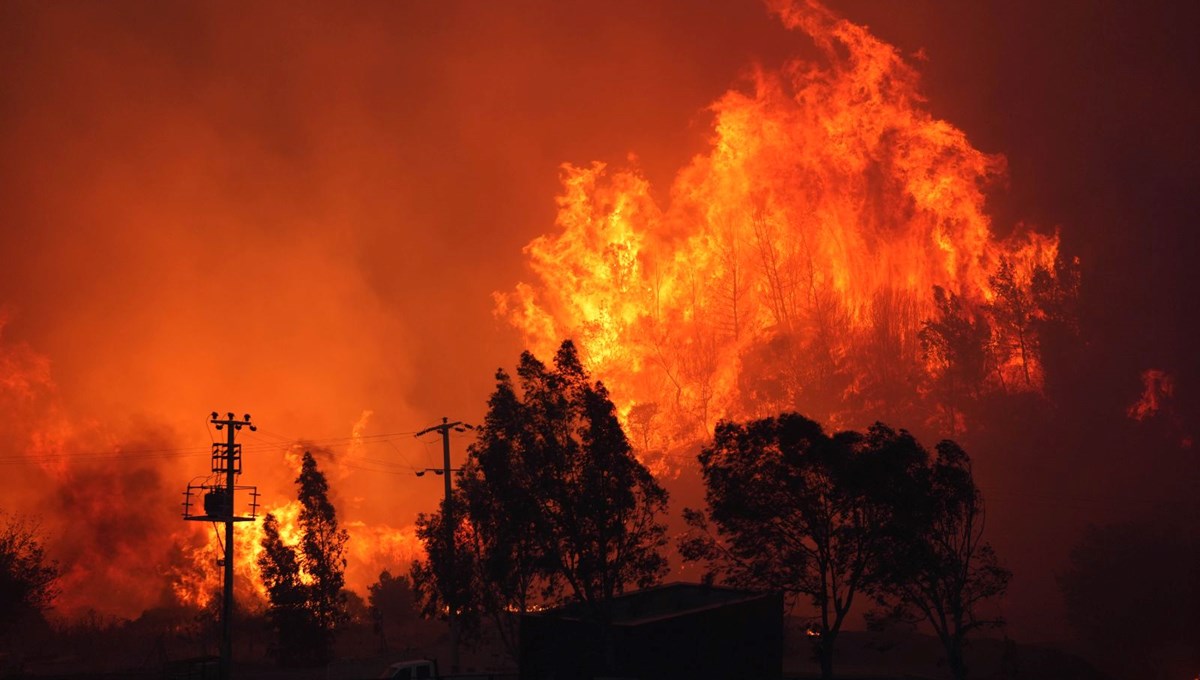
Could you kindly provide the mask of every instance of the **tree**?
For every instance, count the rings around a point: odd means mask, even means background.
[[[387,651],[388,647],[386,632],[389,624],[406,624],[412,621],[417,612],[416,597],[410,580],[406,575],[394,576],[387,570],[383,570],[378,581],[368,587],[368,607],[374,630],[380,637],[381,651]]]
[[[1086,650],[1118,679],[1187,677],[1200,667],[1200,647],[1196,643],[1196,632],[1200,627],[1200,536],[1194,530],[1200,520],[1200,504],[1194,498],[1181,502],[1164,498],[1161,507],[1145,516],[1116,523],[1089,527],[1070,552],[1067,568],[1057,576],[1068,621]]]
[[[263,550],[258,559],[260,574],[267,592],[268,602],[267,617],[276,633],[277,639],[272,651],[281,664],[305,665],[316,662],[309,657],[311,652],[321,644],[320,632],[307,609],[307,596],[306,587],[302,580],[300,564],[295,549],[284,543],[280,535],[278,520],[274,514],[268,514],[264,521],[262,546]]]
[[[884,569],[877,600],[890,607],[892,617],[910,618],[912,609],[933,628],[944,648],[952,675],[957,680],[965,680],[967,673],[963,652],[970,633],[981,628],[1002,625],[1001,618],[987,619],[979,616],[978,605],[985,600],[1003,595],[1012,574],[999,564],[995,551],[982,539],[985,515],[982,496],[973,479],[969,457],[956,443],[947,440],[938,444],[936,457],[924,478],[923,502],[909,506],[908,522],[898,524],[898,530],[892,536],[881,565]]]
[[[666,507],[667,495],[632,452],[603,384],[591,380],[570,340],[560,347],[551,370],[527,351],[521,357],[516,385],[506,371],[498,371],[486,418],[457,480],[462,523],[456,533],[456,555],[467,555],[455,568],[456,586],[464,569],[470,572],[475,597],[469,601],[459,593],[449,594],[495,619],[508,613],[525,611],[535,604],[556,604],[567,598],[581,602],[600,625],[608,621],[605,603],[631,585],[645,587],[658,581],[666,571],[664,525],[657,520]],[[412,571],[419,590],[427,594],[438,573],[446,573],[440,515],[427,519],[423,535],[430,561]]]
[[[328,483],[324,474],[317,469],[316,461],[308,451],[304,453],[300,475],[296,480],[301,508],[299,515],[302,563],[304,571],[309,577],[309,608],[318,626],[329,635],[344,619],[344,573],[346,565],[345,548],[349,533],[339,528],[335,509],[328,497]]]
[[[347,563],[344,555],[348,532],[339,528],[334,507],[328,498],[328,482],[307,450],[303,455],[300,476],[295,480],[298,487],[300,541],[298,546],[286,545],[280,537],[278,519],[269,513],[264,522],[263,550],[258,562],[269,600],[268,615],[278,635],[277,657],[280,662],[318,665],[329,660],[336,629],[345,619],[344,569]]]
[[[948,432],[953,437],[960,427],[962,406],[969,397],[977,396],[987,372],[987,347],[990,341],[991,331],[985,319],[972,316],[964,307],[959,297],[939,286],[934,286],[934,300],[937,311],[935,318],[925,321],[918,335],[926,365],[935,371],[935,383],[948,416]]]
[[[1020,363],[1026,387],[1034,385],[1032,368],[1038,359],[1038,346],[1036,333],[1034,329],[1034,321],[1038,313],[1028,285],[1019,280],[1015,267],[1009,258],[1001,257],[997,272],[987,278],[995,294],[995,299],[988,307],[998,333],[998,349],[997,368],[1002,367],[1014,354]]]
[[[456,614],[459,638],[469,641],[479,636],[481,617],[485,610],[480,599],[491,594],[488,586],[483,585],[479,575],[476,555],[471,549],[468,523],[461,493],[456,489],[450,499],[452,515],[456,521],[453,537],[453,552],[447,542],[448,534],[445,528],[446,501],[438,512],[429,514],[419,513],[416,524],[416,535],[425,548],[426,561],[414,560],[410,570],[410,576],[421,614],[428,618],[443,618],[452,608]],[[453,564],[449,561],[453,554]]]
[[[1039,356],[1043,369],[1043,381],[1047,396],[1054,398],[1072,380],[1076,379],[1086,362],[1081,360],[1079,348],[1079,294],[1080,276],[1078,260],[1067,261],[1058,256],[1051,266],[1035,265],[1031,278],[1030,290],[1032,300],[1038,311],[1032,322],[1032,327],[1038,338]]]
[[[708,562],[710,574],[738,586],[779,589],[793,598],[806,597],[817,611],[813,632],[814,650],[825,678],[832,677],[834,643],[857,595],[870,591],[877,579],[879,558],[895,523],[919,490],[919,471],[925,462],[925,452],[908,433],[877,424],[865,433],[843,432],[830,436],[817,423],[794,412],[742,424],[724,421],[717,426],[712,443],[698,455],[706,487],[707,512],[684,510],[691,529],[679,547],[685,560]]]
[[[9,516],[0,511],[0,634],[4,634],[27,615],[41,613],[50,607],[58,593],[56,584],[60,574],[58,564],[46,557],[36,523],[26,518]]]

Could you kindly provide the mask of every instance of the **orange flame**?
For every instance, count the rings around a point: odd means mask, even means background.
[[[1004,158],[975,150],[962,131],[923,110],[915,72],[893,48],[813,2],[775,2],[772,7],[787,27],[807,32],[824,54],[825,66],[793,61],[778,72],[755,71],[748,91],[730,90],[715,103],[711,147],[678,173],[665,206],[656,201],[650,183],[634,168],[564,165],[556,233],[534,239],[525,250],[538,284],[519,283],[511,293],[496,293],[497,313],[520,329],[534,352],[547,356],[565,336],[577,340],[592,371],[609,386],[625,423],[646,448],[666,449],[704,435],[719,418],[765,415],[783,408],[801,408],[835,423],[853,416],[852,402],[868,407],[873,394],[917,392],[935,369],[923,363],[917,333],[934,312],[932,288],[939,285],[976,309],[997,297],[990,280],[1003,258],[1011,263],[1017,285],[1028,288],[1035,265],[1051,270],[1058,253],[1058,236],[1027,233],[998,241],[985,208],[984,189],[1005,171]],[[1000,380],[1028,370],[1031,380],[1007,380],[1010,389],[1038,389],[1039,374],[1035,356],[1025,355],[999,365]]]

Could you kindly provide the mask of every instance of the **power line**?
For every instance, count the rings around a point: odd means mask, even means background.
[[[447,564],[453,566],[455,562],[455,547],[454,543],[455,527],[451,500],[452,496],[452,486],[451,473],[457,470],[451,467],[450,454],[450,431],[463,432],[467,430],[475,430],[474,426],[459,421],[451,422],[443,416],[441,424],[428,427],[414,434],[418,438],[428,433],[437,432],[441,435],[443,454],[443,466],[441,470],[430,468],[415,473],[420,477],[430,470],[438,472],[443,476],[445,497],[442,514],[446,543],[445,548],[448,554]],[[457,603],[449,601],[447,597],[448,614],[451,642],[451,672],[455,673],[459,671],[458,628],[456,610]],[[452,582],[445,588],[445,592],[454,593],[454,586]],[[447,580],[452,581],[454,568],[447,570]]]
[[[0,456],[0,465],[15,463],[69,459],[74,460],[103,460],[149,458],[178,458],[208,455],[209,447],[172,447],[137,449],[81,450],[13,454]],[[415,434],[415,430],[357,436],[313,438],[294,438],[272,433],[258,433],[275,437],[280,443],[287,443],[287,447],[262,439],[258,440],[262,448],[247,445],[246,450],[263,450],[270,448],[287,451],[290,446],[308,446],[330,448],[341,447],[358,442],[371,445],[388,444],[395,448],[393,440]],[[207,428],[214,444],[211,428]]]

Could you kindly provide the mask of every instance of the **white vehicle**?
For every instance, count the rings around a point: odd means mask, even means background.
[[[424,659],[397,662],[392,664],[378,677],[382,680],[432,680],[438,677],[436,661]]]

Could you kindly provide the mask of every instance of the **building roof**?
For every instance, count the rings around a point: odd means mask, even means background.
[[[765,597],[770,597],[772,593],[720,586],[681,582],[673,582],[631,592],[615,597],[607,603],[612,623],[619,625],[635,625],[661,619],[665,619]],[[569,604],[529,615],[540,617],[578,620],[589,619],[585,603],[574,602]]]

